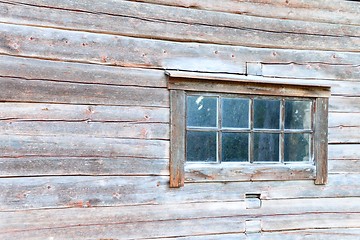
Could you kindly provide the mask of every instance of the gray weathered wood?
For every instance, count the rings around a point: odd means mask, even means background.
[[[84,121],[80,122],[62,121],[58,122],[52,121],[51,122],[41,121],[30,122],[28,121],[24,122],[0,121],[0,130],[1,134],[6,135],[40,136],[68,136],[108,138],[113,138],[156,139],[169,140],[169,127],[167,123],[141,123],[134,122],[130,123],[126,122],[98,122]]]
[[[289,19],[294,19],[303,21],[318,22],[325,22],[338,24],[340,23],[345,24],[360,25],[358,17],[359,12],[357,3],[348,1],[335,0],[330,2],[325,0],[317,1],[306,1],[298,0],[286,2],[279,0],[268,2],[270,1],[243,0],[239,1],[227,0],[221,2],[221,4],[215,0],[200,1],[194,0],[131,0],[132,1],[152,3],[166,5],[183,7],[188,8],[204,9],[214,11],[226,12],[244,15],[257,16],[272,18]]]
[[[105,1],[99,4],[91,5],[81,2],[77,3],[64,1],[61,3],[49,0],[40,3],[36,1],[7,1],[11,4],[0,3],[1,18],[2,22],[60,28],[65,29],[98,32],[117,35],[162,39],[186,42],[207,42],[221,44],[276,48],[348,51],[358,51],[360,44],[359,27],[353,26],[318,23],[310,23],[290,20],[286,21],[280,20],[222,13],[196,10],[130,2],[124,1]],[[13,2],[25,3],[27,5],[12,4]],[[73,21],[65,21],[69,18]],[[285,37],[287,41],[281,41]],[[161,29],[168,29],[162,32]],[[89,22],[94,23],[89,26]]]
[[[111,85],[161,87],[166,87],[166,78],[162,70],[138,69],[127,67],[100,66],[93,64],[87,64],[56,61],[33,59],[0,55],[0,77],[18,78],[26,80],[43,80],[80,83],[105,84]]]
[[[2,154],[2,157],[57,157],[108,157],[112,158],[117,157],[131,157],[154,158],[169,158],[169,141],[161,140],[127,139],[105,138],[97,138],[88,136],[38,136],[0,135],[0,150]]]
[[[170,90],[170,96],[171,112],[170,114],[171,118],[170,122],[171,126],[170,147],[170,187],[178,188],[179,187],[184,186],[185,172],[184,174],[185,152],[185,133],[186,123],[185,118],[186,114],[185,99],[185,92],[181,90]]]
[[[192,164],[190,163],[185,165],[185,182],[193,182],[236,181],[263,181],[270,180],[283,181],[290,180],[315,179],[316,174],[315,167],[311,165],[300,164],[286,165],[282,166],[276,165],[270,165],[262,164],[257,166],[255,165],[250,166],[247,164],[236,163],[232,164],[231,163],[213,164],[204,166],[204,164]]]
[[[356,160],[329,160],[328,165],[329,163],[329,173],[360,173],[360,157]]]
[[[169,159],[147,159],[131,157],[109,158],[85,158],[55,157],[25,157],[23,158],[0,158],[0,177],[9,177],[42,176],[64,176],[69,175],[74,176],[78,175],[95,176],[128,176],[161,175],[169,176]]]
[[[0,185],[0,209],[4,210],[38,208],[58,208],[80,206],[88,201],[93,206],[114,206],[148,204],[173,204],[201,202],[230,202],[243,201],[245,194],[261,194],[261,199],[289,199],[287,209],[292,209],[291,199],[298,198],[317,198],[321,206],[322,198],[343,197],[351,198],[360,197],[360,174],[337,174],[329,175],[328,185],[316,185],[311,181],[307,180],[291,181],[244,182],[210,183],[187,183],[183,188],[169,189],[169,176],[162,176],[125,176],[99,177],[77,176],[40,177],[32,178],[0,178]],[[313,201],[309,199],[303,206],[295,209],[300,210],[311,205]],[[355,205],[347,205],[356,208],[358,201],[354,201]],[[277,209],[279,204],[272,205]],[[315,209],[320,206],[315,205]]]
[[[0,120],[7,120],[12,122],[21,121],[71,121],[110,122],[134,122],[143,123],[148,122],[169,123],[169,109],[167,108],[132,106],[106,106],[90,105],[60,104],[38,103],[15,103],[5,102],[7,103],[0,102]]]
[[[22,80],[14,78],[0,78],[0,101],[19,102],[32,102],[55,103],[82,104],[118,105],[131,105],[169,107],[168,93],[166,89],[156,88],[151,88],[128,86],[114,86],[95,84],[90,84],[72,83],[36,80]]]
[[[318,62],[328,63],[357,64],[360,58],[359,54],[327,51],[310,51],[302,50],[270,49],[191,43],[177,43],[173,42],[133,38],[100,34],[32,27],[19,26],[7,24],[0,24],[2,31],[0,36],[3,40],[0,44],[0,53],[18,56],[81,62],[111,65],[174,69],[215,72],[245,73],[245,62],[264,62],[275,63],[292,61],[297,63]],[[85,48],[81,47],[83,43],[91,44],[91,48]],[[136,51],[128,51],[129,48],[138,50]],[[29,40],[32,36],[36,41]]]
[[[314,147],[314,155],[316,166],[316,175],[315,184],[326,184],[328,177],[328,163],[327,165],[328,159],[328,113],[329,103],[327,98],[317,98],[315,106],[315,131],[314,138],[315,142]]]

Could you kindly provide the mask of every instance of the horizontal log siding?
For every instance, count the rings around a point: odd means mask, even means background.
[[[0,152],[0,239],[7,239],[202,239],[329,239],[357,239],[360,235],[360,170],[360,124],[359,53],[360,39],[359,4],[347,1],[256,1],[214,1],[180,0],[103,1],[5,0],[0,2]],[[261,66],[263,76],[293,83],[314,83],[332,86],[329,107],[329,184],[318,186],[309,180],[211,183],[187,183],[181,189],[169,189],[169,95],[164,69],[237,74],[247,74],[247,63],[255,63]],[[260,194],[261,209],[247,209],[245,194]],[[248,220],[261,220],[261,235],[249,232]]]

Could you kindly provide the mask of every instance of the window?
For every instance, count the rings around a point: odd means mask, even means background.
[[[180,187],[186,182],[221,181],[246,181],[314,179],[316,184],[324,184],[327,180],[327,104],[330,91],[329,87],[324,86],[275,83],[272,78],[270,83],[263,79],[254,80],[244,76],[237,76],[232,78],[224,77],[219,78],[218,75],[193,74],[177,72],[169,72],[169,88],[171,92],[171,138],[170,187]]]

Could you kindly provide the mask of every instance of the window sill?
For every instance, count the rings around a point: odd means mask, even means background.
[[[302,163],[280,164],[254,164],[224,163],[220,164],[194,163],[185,163],[185,183],[204,182],[245,181],[267,181],[274,180],[278,181],[289,180],[312,180],[316,179],[316,168],[314,165]]]

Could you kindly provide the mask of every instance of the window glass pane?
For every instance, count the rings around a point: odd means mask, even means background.
[[[290,100],[286,100],[285,103],[285,128],[288,129],[311,129],[311,101],[302,101]]]
[[[222,101],[222,127],[237,128],[248,128],[249,126],[249,99],[233,98],[223,98]]]
[[[217,125],[217,98],[215,97],[193,96],[188,96],[187,99],[187,126],[202,127],[216,127]]]
[[[278,162],[279,160],[279,134],[263,133],[254,133],[254,162],[261,161],[267,161]]]
[[[248,161],[248,142],[249,140],[248,133],[223,133],[222,136],[222,161],[225,162],[233,162]]]
[[[285,134],[284,143],[284,161],[287,162],[305,161],[309,161],[310,159],[310,134]]]
[[[197,161],[212,162],[216,162],[217,158],[216,156],[217,150],[216,152],[217,146],[217,133],[215,132],[204,132],[188,131],[187,134],[186,151],[186,155],[187,161]]]
[[[257,99],[256,99],[254,99],[254,128],[273,129],[279,129],[280,115],[280,100]]]

